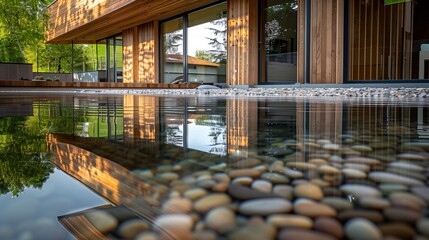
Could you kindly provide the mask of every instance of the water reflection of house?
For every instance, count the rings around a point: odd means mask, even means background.
[[[216,63],[201,59],[192,56],[188,56],[187,61],[188,65],[187,65],[189,77],[189,82],[195,82],[216,83],[220,81],[218,81],[219,69],[221,65]],[[170,83],[174,81],[178,77],[183,76],[183,55],[177,54],[170,54],[165,56],[165,62],[164,71],[166,83]]]

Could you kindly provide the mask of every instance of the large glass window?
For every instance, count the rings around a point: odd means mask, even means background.
[[[261,2],[261,11],[260,16],[261,20],[260,45],[260,71],[261,77],[260,82],[264,83],[297,82],[297,28],[298,6],[297,0],[266,0]]]
[[[180,17],[161,23],[162,52],[161,75],[161,82],[166,83],[198,82],[203,83],[226,83],[226,56],[227,34],[227,26],[226,3],[220,3],[200,10],[185,14]]]
[[[388,1],[380,0],[367,1],[353,0],[349,0],[349,44],[348,56],[349,65],[348,74],[349,80],[398,80],[421,79],[429,79],[429,32],[427,26],[429,19],[427,12],[429,8],[429,1],[420,0],[404,1],[398,1],[394,4],[387,4]]]
[[[188,14],[188,39],[187,43],[188,57],[188,81],[191,82],[218,83],[226,83],[226,67],[227,29],[227,25],[226,2],[218,5]]]
[[[163,23],[161,24],[162,44],[162,51],[163,55],[161,68],[162,78],[161,82],[166,83],[171,83],[175,81],[183,81],[184,77],[183,74],[184,70],[183,65],[184,65],[183,52],[184,52],[183,45],[183,18],[181,17]]]

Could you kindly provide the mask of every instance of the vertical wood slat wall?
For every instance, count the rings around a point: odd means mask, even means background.
[[[123,83],[157,83],[158,81],[157,67],[158,57],[158,48],[156,42],[158,42],[158,22],[152,21],[139,26],[123,30],[122,34],[123,42]]]
[[[407,11],[412,16],[413,7],[411,2],[386,6],[382,0],[378,0],[368,1],[364,3],[358,0],[350,0],[349,7],[349,14],[350,18],[349,25],[349,80],[380,80],[411,79],[412,53],[412,22],[407,21],[406,15]]]
[[[343,83],[343,56],[344,46],[343,42],[344,34],[344,0],[326,0],[322,1],[318,0],[311,0],[310,21],[310,83],[323,84],[335,84]]]
[[[297,35],[297,82],[303,84],[305,83],[305,29],[305,18],[306,0],[298,0],[298,8]]]
[[[228,50],[227,73],[227,81],[229,85],[254,85],[258,84],[258,0],[228,0]]]

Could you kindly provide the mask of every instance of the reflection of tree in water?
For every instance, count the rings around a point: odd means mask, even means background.
[[[196,119],[196,125],[209,126],[210,126],[210,130],[208,135],[211,139],[210,140],[212,148],[208,151],[211,153],[224,154],[226,154],[226,117],[222,115],[204,115],[197,118]]]
[[[45,136],[42,132],[39,126],[26,125],[27,117],[8,117],[6,118],[0,118],[0,194],[12,193],[15,196],[19,195],[27,187],[41,188],[50,175],[53,171],[54,167],[50,162],[47,156],[47,151],[45,141]]]
[[[179,125],[167,125],[165,130],[166,138],[166,142],[167,144],[171,144],[181,146],[183,145],[183,132],[179,129]]]

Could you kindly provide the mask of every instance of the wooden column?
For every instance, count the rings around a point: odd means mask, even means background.
[[[123,82],[126,83],[134,83],[135,81],[135,67],[134,67],[137,62],[135,60],[134,55],[137,54],[136,47],[135,49],[137,37],[137,29],[138,28],[135,27],[124,30],[122,33],[123,43]]]
[[[159,49],[158,44],[159,40],[158,27],[158,21],[152,21],[139,26],[138,31],[138,41],[139,39],[138,50],[139,53],[138,58],[139,63],[138,66],[138,76],[139,82],[144,83],[158,83],[159,81],[158,77],[159,77],[158,71]]]
[[[257,137],[258,109],[257,107],[259,102],[246,99],[228,99],[227,102],[227,144],[228,154],[236,154],[242,157],[249,157],[248,149],[255,149],[257,142]]]
[[[256,85],[258,82],[258,0],[228,0],[228,49],[227,72],[227,85]]]
[[[344,63],[343,59],[344,47],[344,0],[326,0],[322,1],[318,0],[311,0],[310,40],[310,83],[325,84],[339,84],[343,83],[343,73]]]
[[[157,65],[158,59],[158,43],[158,22],[153,21],[140,25],[140,26],[127,29],[122,32],[123,42],[123,79],[124,83],[158,83]]]

